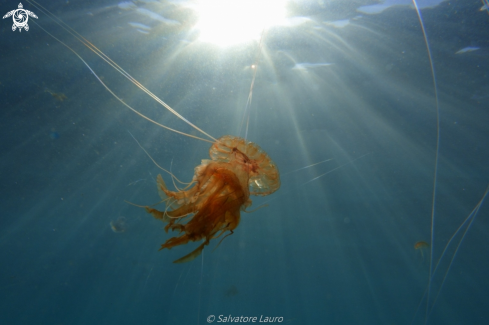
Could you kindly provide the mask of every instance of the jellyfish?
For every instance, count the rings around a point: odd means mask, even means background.
[[[194,177],[189,189],[185,190],[169,191],[161,175],[157,176],[158,192],[166,204],[166,209],[162,211],[146,206],[145,210],[155,218],[167,223],[165,231],[172,230],[182,234],[177,237],[172,237],[162,244],[160,250],[186,244],[190,242],[203,240],[202,244],[193,251],[173,263],[181,263],[188,262],[199,256],[204,248],[213,239],[221,237],[224,233],[229,232],[224,238],[231,235],[240,222],[240,212],[251,206],[250,195],[265,196],[275,192],[280,186],[280,179],[278,169],[275,164],[269,157],[258,145],[239,137],[227,135],[217,140],[211,147],[209,151],[210,159],[203,159],[200,165],[196,167]],[[184,219],[188,219],[186,223],[182,223]]]
[[[122,216],[121,216],[116,220],[112,220],[110,223],[111,228],[113,232],[118,233],[125,232],[126,228],[126,218]]]
[[[212,143],[209,154],[211,159],[205,159],[195,169],[195,174],[192,182],[185,190],[169,191],[160,174],[157,178],[158,192],[167,206],[163,212],[145,205],[144,209],[158,219],[167,223],[165,231],[178,231],[181,235],[167,240],[159,249],[170,248],[190,242],[204,240],[196,250],[173,262],[180,263],[191,261],[201,254],[202,250],[213,239],[221,237],[224,233],[229,232],[221,240],[230,235],[240,222],[240,212],[251,206],[250,195],[264,196],[274,193],[280,186],[280,179],[278,170],[275,164],[259,146],[242,138],[229,135],[216,139],[189,121],[136,80],[99,49],[82,37],[77,37],[78,40],[136,86],[177,117],[199,132],[212,140],[205,139],[195,135],[179,131],[157,122],[135,109],[115,93],[77,52],[67,44],[56,38],[56,40],[76,55],[111,95],[126,107],[142,118],[160,127],[185,136]],[[37,3],[35,7],[40,9],[56,21],[59,26],[73,35],[70,27],[58,21],[54,15]],[[112,230],[118,232],[123,231],[125,223],[116,222],[111,222]],[[257,69],[255,67],[248,98],[247,107],[251,104],[252,92]],[[58,100],[65,100],[66,96],[45,90]],[[250,110],[246,110],[243,120],[249,120]],[[248,134],[248,122],[244,133]],[[261,52],[261,41],[259,49]]]
[[[429,248],[429,244],[424,241],[417,241],[414,246],[415,250],[419,250],[421,254],[421,255],[424,259],[424,253],[423,251],[428,249]]]

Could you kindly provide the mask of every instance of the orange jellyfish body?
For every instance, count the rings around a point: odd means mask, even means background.
[[[152,214],[156,218],[168,223],[164,230],[179,231],[183,235],[170,238],[161,246],[160,250],[166,248],[170,249],[176,246],[186,244],[190,241],[204,240],[200,246],[189,254],[173,262],[180,263],[191,261],[196,258],[209,243],[211,239],[218,238],[228,230],[232,235],[234,229],[239,225],[240,213],[252,204],[249,195],[265,196],[275,192],[280,186],[279,172],[275,164],[259,146],[242,138],[227,135],[220,138],[211,146],[209,153],[211,160],[205,159],[196,167],[191,189],[183,191],[172,191],[168,190],[161,176],[156,177],[160,196],[167,202],[167,210],[160,211],[146,206],[147,212]],[[190,218],[187,223],[177,223],[186,217]]]
[[[421,256],[424,257],[423,249],[424,250],[428,248],[429,248],[429,244],[427,242],[423,241],[417,241],[414,246],[415,250],[419,250],[421,252]]]

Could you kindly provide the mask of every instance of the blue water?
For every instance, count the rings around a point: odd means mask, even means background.
[[[101,78],[120,98],[152,119],[183,132],[201,135],[156,103],[31,4],[25,2],[23,7],[36,13],[39,19],[29,18],[29,31],[12,32],[12,18],[2,20],[0,55],[0,209],[0,324],[206,324],[215,315],[214,324],[226,317],[279,317],[277,322],[295,324],[488,324],[489,202],[484,202],[459,248],[440,292],[441,284],[463,233],[458,233],[432,279],[428,309],[424,297],[429,278],[431,245],[433,246],[433,269],[451,237],[481,199],[489,182],[489,70],[488,11],[481,10],[482,1],[418,1],[433,58],[440,108],[440,140],[433,243],[430,239],[436,145],[436,104],[432,73],[425,41],[416,11],[402,1],[378,13],[360,8],[376,1],[303,1],[288,2],[289,18],[306,18],[303,24],[271,27],[265,35],[251,103],[248,138],[266,151],[280,169],[282,186],[276,193],[263,198],[253,197],[252,209],[267,204],[265,208],[241,215],[240,226],[213,251],[219,240],[214,240],[195,261],[182,264],[171,263],[199,246],[197,242],[158,252],[160,245],[173,236],[164,232],[164,224],[128,202],[149,206],[159,201],[155,180],[160,171],[133,139],[129,131],[158,163],[188,182],[202,159],[207,159],[210,144],[169,132],[137,116],[115,99],[73,53],[43,31],[41,26],[77,51]],[[225,48],[201,42],[191,29],[194,19],[185,2],[133,2],[129,9],[115,1],[51,1],[42,3],[183,116],[213,136],[245,135],[241,124],[253,75],[249,65],[257,62],[257,40]],[[178,28],[137,13],[140,8],[183,23]],[[15,1],[0,1],[3,14],[18,7]],[[111,222],[124,220],[125,232],[113,232]],[[423,254],[413,246],[420,240],[431,244]],[[467,46],[477,50],[454,54]],[[340,28],[335,22],[346,20],[348,24]],[[134,23],[146,25],[141,33]],[[303,169],[327,158],[332,160]]]

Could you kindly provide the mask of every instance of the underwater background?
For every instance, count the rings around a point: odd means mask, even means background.
[[[130,111],[109,93],[84,63],[52,35],[76,51],[111,90],[128,104],[155,121],[185,133],[200,135],[140,90],[29,1],[22,1],[23,8],[36,14],[38,18],[28,17],[29,30],[12,31],[12,17],[1,20],[0,73],[0,324],[203,324],[231,317],[276,317],[275,322],[294,324],[485,324],[489,323],[489,202],[481,202],[489,182],[489,17],[485,1],[417,0],[424,30],[411,0],[288,0],[286,23],[268,27],[260,39],[224,46],[199,40],[195,1],[48,1],[39,3],[79,33],[180,114],[216,138],[227,134],[245,136],[243,117],[250,113],[247,139],[259,145],[274,160],[281,174],[281,189],[267,197],[252,197],[254,213],[242,213],[240,225],[214,250],[219,241],[214,239],[194,261],[181,264],[171,263],[199,246],[197,242],[158,252],[160,245],[177,233],[165,233],[163,223],[129,202],[146,207],[160,202],[155,180],[160,172],[172,189],[171,178],[157,167],[147,155],[182,179],[189,182],[202,159],[208,159],[209,144],[162,129]],[[18,8],[18,2],[1,0],[2,15]],[[249,112],[246,104],[256,63],[258,67]],[[437,106],[439,110],[439,144],[437,148]]]

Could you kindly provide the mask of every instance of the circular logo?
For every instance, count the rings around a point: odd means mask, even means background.
[[[215,316],[213,315],[211,315],[207,317],[207,322],[210,323],[214,322],[215,318]]]
[[[14,13],[13,18],[14,24],[18,25],[17,26],[17,27],[21,27],[25,26],[28,20],[28,16],[25,10],[19,9],[20,10],[16,10],[15,15]]]

